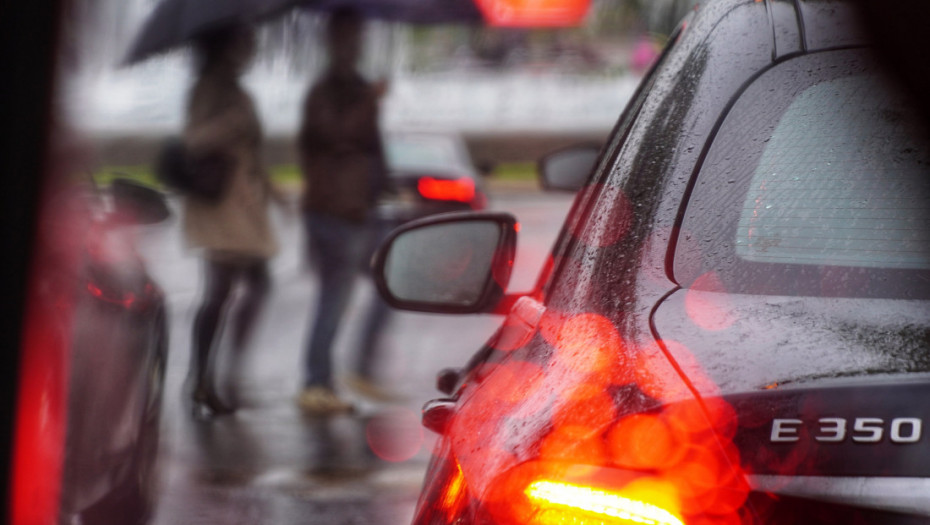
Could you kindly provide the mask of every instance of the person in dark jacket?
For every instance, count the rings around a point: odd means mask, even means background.
[[[340,322],[349,301],[354,280],[370,255],[371,213],[380,193],[388,186],[378,122],[379,102],[384,86],[369,83],[355,69],[359,57],[363,24],[359,14],[343,9],[332,13],[327,29],[329,66],[309,91],[304,103],[297,147],[305,185],[302,206],[309,255],[318,269],[320,289],[315,315],[306,344],[303,388],[297,400],[302,409],[312,413],[330,413],[352,410],[352,405],[335,394],[332,373],[332,348]]]

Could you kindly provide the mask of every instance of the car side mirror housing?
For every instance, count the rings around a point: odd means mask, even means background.
[[[511,275],[516,245],[516,219],[510,214],[494,212],[464,212],[435,215],[407,223],[392,232],[376,253],[372,262],[375,281],[380,294],[390,305],[400,309],[436,313],[477,313],[494,311],[502,299]]]
[[[584,144],[561,149],[550,153],[539,159],[538,164],[538,171],[542,188],[547,191],[565,191],[574,192],[580,190],[587,182],[595,166],[600,153],[600,146],[592,144]]]
[[[494,175],[494,170],[497,168],[494,162],[487,160],[482,160],[475,164],[477,170],[480,176],[484,178],[489,178]]]
[[[166,199],[161,192],[131,180],[122,178],[115,178],[111,183],[109,190],[113,200],[113,214],[118,221],[135,224],[155,224],[166,220],[170,214]]]

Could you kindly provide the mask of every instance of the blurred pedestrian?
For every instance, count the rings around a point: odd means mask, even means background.
[[[402,399],[401,395],[381,385],[377,378],[379,366],[383,364],[383,333],[392,316],[392,309],[376,291],[370,297],[360,328],[357,347],[351,369],[345,376],[345,383],[355,391],[370,398],[385,401],[397,401]],[[377,249],[387,238],[392,230],[399,225],[396,220],[386,217],[374,217],[369,220],[371,230],[365,262],[369,261]]]
[[[360,54],[363,22],[359,14],[349,9],[339,9],[331,14],[326,32],[329,58],[328,67],[310,89],[305,100],[297,145],[305,186],[302,204],[308,252],[317,269],[320,289],[314,318],[306,341],[303,386],[297,402],[306,412],[321,414],[352,410],[352,405],[336,394],[333,381],[332,349],[341,319],[347,307],[355,278],[368,261],[372,234],[372,211],[379,196],[387,187],[387,176],[378,122],[379,99],[386,89],[383,83],[370,84],[355,70]]]
[[[194,416],[205,417],[229,413],[235,410],[235,404],[223,400],[217,393],[213,359],[233,287],[242,286],[244,292],[232,316],[233,362],[240,359],[270,286],[268,260],[277,252],[277,244],[271,227],[268,207],[274,191],[261,159],[262,129],[251,98],[239,82],[255,54],[255,38],[251,28],[225,27],[205,35],[195,42],[197,78],[189,94],[183,140],[190,159],[223,158],[228,176],[219,199],[209,200],[188,195],[184,199],[183,231],[189,246],[200,251],[203,259],[203,297],[194,321],[192,339],[192,354],[188,379]]]

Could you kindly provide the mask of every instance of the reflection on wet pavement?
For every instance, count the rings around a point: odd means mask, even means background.
[[[435,437],[419,425],[419,412],[424,402],[437,396],[434,374],[442,368],[463,366],[501,321],[495,316],[445,316],[398,312],[386,332],[381,377],[407,400],[390,403],[369,400],[339,382],[340,392],[358,405],[356,414],[325,418],[305,418],[295,405],[305,321],[312,313],[313,281],[301,265],[298,224],[277,216],[280,238],[290,240],[272,266],[274,285],[265,316],[258,326],[253,351],[245,358],[237,389],[242,407],[236,414],[204,422],[191,419],[181,393],[187,369],[191,319],[197,302],[198,262],[184,253],[175,220],[145,232],[140,246],[152,273],[167,293],[171,328],[171,346],[167,372],[160,466],[162,485],[153,525],[382,524],[409,524]],[[523,225],[513,289],[526,290],[531,285],[571,201],[571,196],[498,197],[493,206],[516,214]],[[353,354],[354,335],[349,327],[336,343],[337,380]],[[355,320],[362,314],[371,285],[362,281],[347,317]]]
[[[369,427],[379,416],[315,418],[303,418],[297,410],[286,406],[279,409],[245,410],[234,416],[207,422],[185,421],[181,430],[184,437],[171,455],[171,463],[165,465],[164,488],[156,523],[214,524],[369,523],[399,524],[409,522],[422,477],[423,463],[394,464],[376,457],[368,443]],[[409,434],[409,429],[394,429],[391,438]]]

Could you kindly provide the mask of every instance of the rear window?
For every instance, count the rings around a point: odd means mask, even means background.
[[[860,51],[848,50],[803,57],[787,62],[764,74],[742,95],[724,121],[701,171],[681,229],[675,260],[675,275],[685,286],[712,271],[729,292],[856,297],[930,298],[930,150],[925,129],[908,101]]]
[[[394,170],[432,170],[437,171],[441,174],[450,172],[457,173],[465,170],[465,162],[459,149],[458,144],[454,139],[440,135],[436,136],[424,135],[389,136],[385,142],[387,162],[390,168]]]

